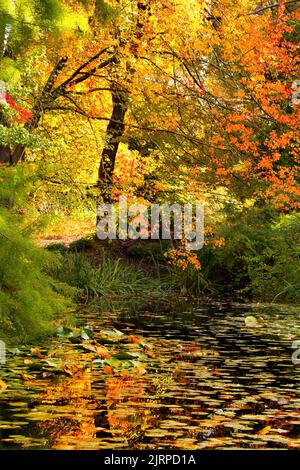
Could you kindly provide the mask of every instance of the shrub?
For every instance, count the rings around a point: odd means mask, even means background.
[[[56,281],[46,273],[61,261],[59,256],[48,252],[42,248],[36,246],[30,238],[23,214],[24,202],[29,195],[33,187],[33,180],[28,170],[2,167],[0,171],[0,325],[2,333],[5,337],[19,338],[24,341],[50,332],[52,327],[51,322],[61,316],[71,302],[62,295],[70,291],[64,284]]]
[[[134,244],[127,249],[127,254],[133,257],[143,259],[148,259],[156,261],[165,261],[164,253],[169,249],[171,245],[169,240],[162,240],[159,242],[149,242],[149,241],[142,243],[138,244]]]
[[[66,247],[63,243],[51,243],[45,247],[47,251],[54,252],[64,253],[68,251],[67,245]]]
[[[230,216],[227,220],[218,230],[218,235],[226,240],[223,246],[216,248],[209,244],[200,254],[202,267],[206,277],[216,289],[222,292],[234,291],[254,296],[257,300],[272,301],[299,301],[300,297],[300,213],[295,213],[283,215],[269,208],[256,208]]]
[[[79,252],[88,250],[93,247],[94,238],[92,237],[85,237],[87,238],[82,238],[74,241],[70,244],[69,249],[70,251],[75,252]]]

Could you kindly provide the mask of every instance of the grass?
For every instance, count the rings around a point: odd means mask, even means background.
[[[57,279],[79,289],[88,298],[116,294],[128,295],[161,290],[166,289],[166,285],[162,285],[162,283],[159,279],[148,276],[141,267],[133,266],[128,266],[119,259],[115,260],[105,256],[101,260],[99,266],[94,266],[90,259],[86,257],[81,253],[75,252],[69,252],[63,255],[62,265],[52,274]]]
[[[135,252],[133,257],[131,251],[129,257],[122,258],[123,254],[116,249],[98,244],[93,237],[87,237],[75,241],[68,247],[60,243],[54,243],[47,246],[48,251],[61,252],[63,263],[55,273],[51,273],[56,279],[79,289],[80,293],[90,300],[100,296],[119,295],[124,296],[147,293],[159,294],[160,296],[174,292],[185,294],[201,294],[208,286],[201,273],[190,268],[183,272],[168,265],[162,255],[162,247],[155,245],[146,250],[144,246],[132,247],[140,249],[137,256]],[[155,249],[164,262],[162,264],[153,253]]]

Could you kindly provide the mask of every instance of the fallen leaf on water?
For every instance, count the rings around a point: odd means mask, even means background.
[[[259,435],[265,435],[272,429],[271,426],[266,426],[257,433]]]
[[[24,359],[23,363],[24,361],[24,365],[28,365],[32,364],[32,360],[28,359]]]
[[[144,375],[146,373],[146,369],[142,366],[138,366],[134,368],[133,371],[135,371],[140,375]]]
[[[67,364],[63,367],[63,371],[68,375],[73,376],[73,374],[72,367],[67,365]]]
[[[130,343],[134,343],[135,344],[140,342],[140,339],[134,336],[130,335],[129,337],[128,335],[128,340]]]
[[[82,347],[87,350],[93,352],[97,353],[102,359],[105,359],[109,357],[110,355],[109,351],[108,350],[105,346],[99,345],[83,345]]]
[[[116,329],[112,329],[114,330],[101,330],[100,333],[101,338],[108,341],[109,342],[117,342],[125,338],[125,335],[120,331]]]
[[[103,372],[106,374],[110,375],[114,375],[114,370],[109,366],[107,365],[103,367]]]
[[[61,362],[61,361],[62,360],[54,358],[56,359],[50,359],[45,361],[46,364],[50,367],[56,368],[60,366]]]
[[[36,348],[31,348],[30,350],[31,354],[39,358],[40,359],[44,359],[46,356],[41,353],[40,349]]]
[[[73,331],[69,328],[61,326],[59,327],[58,327],[56,332],[58,336],[67,337],[73,337],[74,335]]]
[[[34,377],[26,375],[26,374],[22,372],[20,373],[23,380],[27,382],[32,381],[30,380]]]
[[[142,357],[140,356],[144,356],[142,354],[134,352],[133,353],[129,353],[125,351],[121,351],[116,354],[112,357],[122,361],[123,360],[132,360]]]
[[[246,326],[249,327],[261,327],[267,324],[263,317],[259,317],[258,320],[255,316],[249,315],[251,316],[247,316],[244,320]]]
[[[105,346],[97,345],[96,347],[96,351],[99,356],[103,359],[107,358],[111,355],[110,354],[108,350]]]
[[[5,390],[7,387],[7,385],[4,381],[0,379],[0,390]]]

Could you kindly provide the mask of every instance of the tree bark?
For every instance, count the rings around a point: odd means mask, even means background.
[[[103,203],[110,203],[112,199],[113,187],[114,185],[113,180],[116,158],[120,141],[123,135],[125,126],[125,117],[127,109],[127,105],[129,92],[121,88],[116,85],[112,90],[112,96],[113,108],[106,132],[106,141],[101,155],[98,176],[98,184],[100,196]],[[136,26],[135,37],[140,40],[144,35],[144,29],[147,19],[151,14],[150,0],[138,0],[137,3],[138,14],[136,22]],[[136,42],[132,41],[131,46],[131,51],[133,56],[137,57],[137,46]],[[132,67],[128,66],[128,70],[132,75],[136,72]],[[122,49],[121,38],[119,38],[119,44]],[[116,57],[115,64],[118,62]]]
[[[11,149],[9,145],[0,145],[0,163],[11,163]],[[0,108],[0,122],[3,126],[8,127],[9,127],[9,124],[5,118],[4,115],[3,111]]]
[[[6,146],[0,145],[0,163],[11,163],[11,150],[9,146]]]
[[[120,87],[116,87],[112,92],[112,101],[113,105],[112,112],[106,131],[106,141],[101,154],[98,175],[98,185],[101,198],[104,203],[109,203],[111,202],[113,187],[113,177],[115,166],[116,158],[120,141],[123,135],[125,127],[125,117],[127,109],[127,100],[128,96],[126,91],[119,88]]]
[[[65,66],[67,62],[68,58],[66,57],[61,58],[52,71],[40,95],[36,99],[33,108],[31,121],[26,123],[24,127],[29,131],[31,131],[37,128],[39,124],[41,118],[49,102],[53,101],[54,99],[51,94],[54,85],[57,78]],[[11,163],[16,164],[23,159],[25,154],[26,148],[23,144],[18,144],[15,148],[11,155]]]

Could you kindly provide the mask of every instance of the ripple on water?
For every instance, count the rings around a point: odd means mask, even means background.
[[[292,341],[300,336],[300,310],[287,306],[278,307],[237,305],[229,307],[221,304],[200,305],[195,301],[181,300],[176,303],[151,302],[147,305],[118,303],[109,311],[98,305],[84,308],[78,316],[79,323],[93,329],[95,340],[100,339],[101,329],[114,327],[126,334],[142,337],[149,347],[142,359],[141,374],[132,374],[128,368],[122,373],[103,373],[103,360],[98,359],[92,363],[91,351],[82,351],[77,343],[66,339],[55,339],[42,351],[47,357],[51,350],[50,365],[34,370],[27,349],[21,347],[18,355],[8,354],[8,363],[1,370],[1,379],[10,386],[0,394],[0,448],[67,449],[151,449],[166,448],[199,449],[233,449],[240,448],[261,449],[300,448],[299,392],[300,368],[291,363]],[[51,367],[66,359],[79,368],[75,374],[69,366],[62,374],[52,374]],[[265,322],[261,328],[246,327],[244,319],[249,314],[264,318]],[[135,343],[127,349],[135,351]]]

